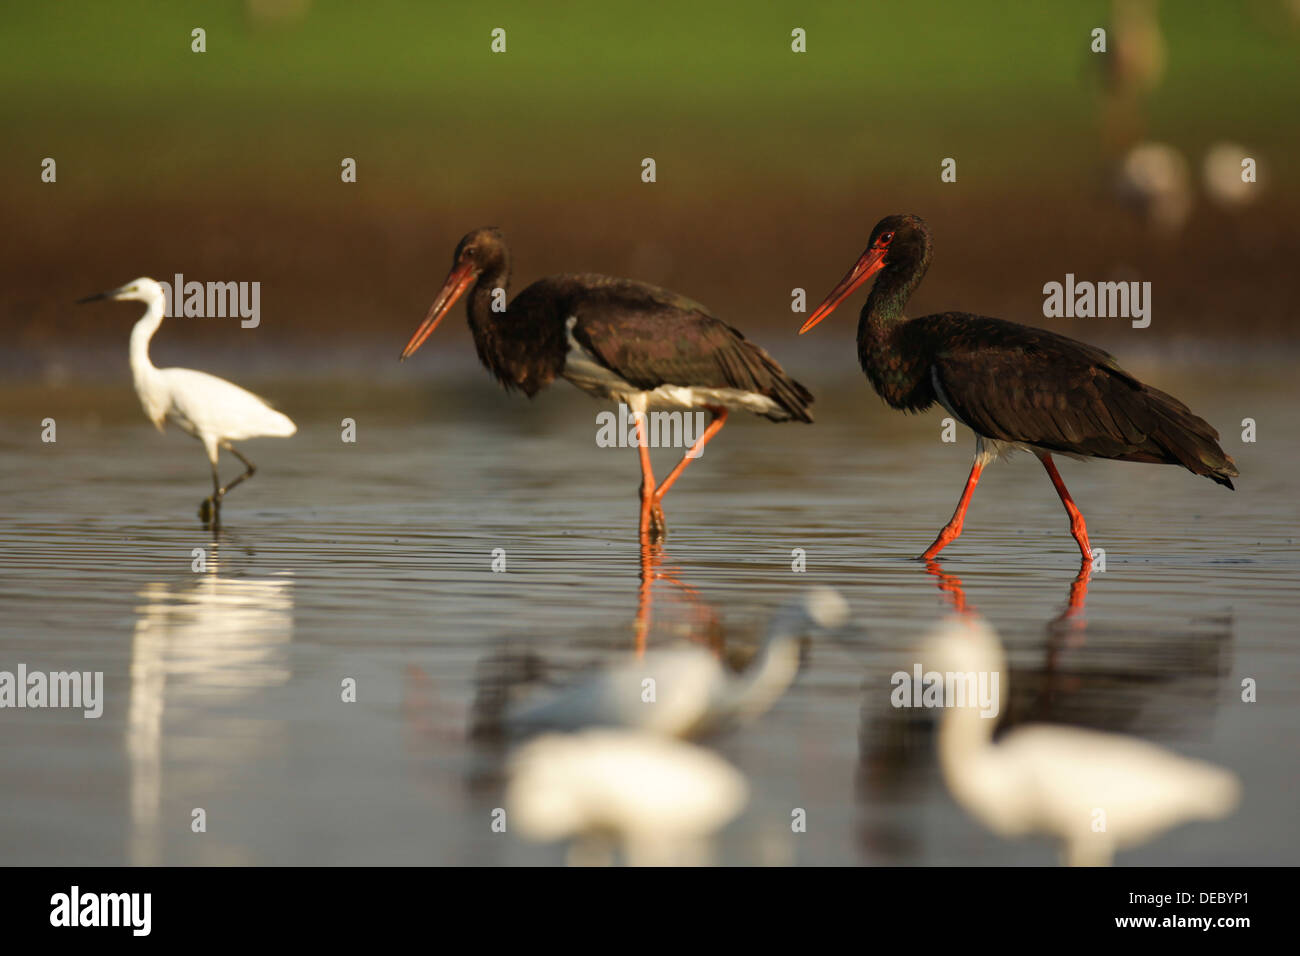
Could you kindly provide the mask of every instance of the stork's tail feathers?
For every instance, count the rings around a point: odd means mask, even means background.
[[[1231,479],[1239,474],[1234,460],[1220,448],[1218,432],[1179,400],[1148,385],[1144,391],[1149,410],[1155,415],[1155,427],[1149,436],[1166,454],[1166,461],[1180,464],[1195,474],[1204,476],[1230,489],[1235,489]]]
[[[795,420],[811,424],[813,419],[810,407],[814,400],[812,393],[804,386],[788,374],[764,349],[747,342],[751,352],[751,374],[761,392],[776,402],[781,410],[765,416],[774,421],[784,421]]]

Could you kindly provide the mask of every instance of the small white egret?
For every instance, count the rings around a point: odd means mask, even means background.
[[[1119,198],[1137,211],[1154,231],[1168,238],[1176,236],[1183,228],[1192,212],[1194,203],[1193,178],[1189,163],[1180,151],[1168,144],[1157,142],[1142,142],[1127,152],[1119,169],[1116,187]]]
[[[1211,764],[1186,758],[1134,737],[1056,725],[1018,725],[994,743],[992,739],[996,716],[984,717],[976,700],[944,709],[938,740],[939,758],[945,780],[959,805],[1002,837],[1041,833],[1062,841],[1064,860],[1070,865],[1110,865],[1116,850],[1144,843],[1173,826],[1195,819],[1216,820],[1232,812],[1240,798],[1240,784],[1233,773]],[[956,675],[998,674],[1002,702],[1007,698],[1006,658],[999,639],[987,623],[968,617],[948,621],[930,639],[922,653],[925,669]]]
[[[296,424],[285,415],[271,408],[263,399],[221,378],[194,369],[154,367],[148,355],[149,342],[165,318],[165,295],[158,281],[141,277],[118,288],[77,300],[81,303],[102,300],[145,302],[147,310],[134,326],[130,340],[130,361],[135,389],[148,418],[162,431],[166,418],[203,443],[212,468],[213,494],[200,505],[200,519],[218,527],[222,500],[229,491],[255,473],[255,466],[230,442],[258,437],[287,437],[296,433]],[[235,454],[247,470],[225,486],[221,486],[217,468],[219,448]]]
[[[742,774],[721,757],[694,745],[645,733],[610,730],[591,730],[580,734],[545,734],[521,748],[509,759],[506,803],[508,824],[527,839],[541,843],[576,838],[569,862],[591,862],[596,842],[610,836],[622,847],[628,865],[679,865],[708,863],[708,837],[736,817],[748,802],[748,786]]]
[[[1244,179],[1244,163],[1251,151],[1235,143],[1217,142],[1209,148],[1202,164],[1202,174],[1206,193],[1215,204],[1225,208],[1234,208],[1243,206],[1257,199],[1259,185],[1252,179]]]
[[[799,668],[799,638],[809,630],[842,627],[848,613],[845,601],[835,590],[819,586],[780,608],[769,624],[767,635],[747,668],[739,676],[729,671],[713,654],[694,643],[650,653],[640,660],[615,666],[539,702],[527,702],[506,712],[504,727],[509,734],[522,735],[548,730],[576,730],[594,727],[626,727],[675,737],[695,737],[756,718],[768,709],[791,684]]]

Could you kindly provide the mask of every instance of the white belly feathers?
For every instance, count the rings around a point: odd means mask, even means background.
[[[716,406],[746,410],[762,415],[778,409],[777,403],[767,396],[741,389],[676,385],[663,385],[651,390],[639,389],[602,364],[574,338],[573,330],[577,317],[570,317],[566,323],[568,350],[562,375],[577,387],[592,394],[626,403],[633,412],[644,412],[649,408],[689,409]]]

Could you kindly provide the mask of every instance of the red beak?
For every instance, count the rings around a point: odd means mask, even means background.
[[[475,280],[476,272],[471,264],[463,264],[453,268],[426,316],[402,352],[400,360],[404,360],[416,352],[437,326],[441,320]]]
[[[873,246],[866,251],[857,262],[807,320],[801,328],[798,335],[807,332],[824,319],[847,297],[883,268],[886,248]]]

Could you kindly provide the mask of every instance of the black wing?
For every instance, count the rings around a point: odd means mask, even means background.
[[[635,281],[582,274],[543,281],[562,283],[568,289],[563,298],[567,317],[574,317],[573,337],[603,365],[637,388],[649,390],[665,385],[740,389],[769,397],[783,412],[767,416],[779,420],[791,418],[811,422],[810,405],[814,397],[805,387],[790,377],[765,350],[747,341],[741,333],[710,313],[703,305],[669,291]]]
[[[979,434],[996,439],[1026,443],[1055,451],[1109,459],[1178,464],[1232,488],[1229,478],[1239,472],[1218,444],[1218,433],[1179,400],[1132,377],[1107,352],[1054,333],[995,319],[951,313],[915,320],[916,331],[928,340],[935,378],[953,412]]]

